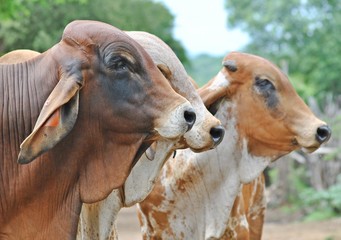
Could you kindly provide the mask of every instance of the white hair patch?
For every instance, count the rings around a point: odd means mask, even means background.
[[[227,87],[229,86],[229,82],[228,80],[222,72],[220,71],[216,76],[213,81],[211,85],[207,88],[210,90],[215,90],[223,87]]]

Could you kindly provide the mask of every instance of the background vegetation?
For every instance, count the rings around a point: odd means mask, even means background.
[[[301,209],[306,219],[320,219],[341,214],[341,117],[341,0],[288,0],[284,1],[262,0],[225,0],[225,8],[228,14],[227,25],[241,29],[250,35],[250,43],[243,49],[236,49],[266,57],[286,71],[300,95],[307,101],[317,115],[332,125],[333,137],[317,154],[307,155],[301,152],[295,152],[285,159],[278,162],[270,171],[272,182],[270,189],[275,189],[271,193],[272,204],[291,206],[291,210]],[[90,19],[104,21],[124,30],[134,30],[147,31],[158,36],[171,46],[196,81],[202,85],[214,76],[219,70],[225,53],[220,56],[200,55],[189,58],[183,46],[172,34],[174,17],[163,4],[150,0],[21,0],[0,0],[0,54],[16,49],[25,48],[44,51],[59,41],[62,32],[66,24],[75,19]]]
[[[12,50],[22,48],[33,49],[41,52],[44,51],[58,42],[62,34],[64,27],[71,21],[77,19],[85,19],[102,21],[113,25],[123,30],[133,30],[146,31],[155,34],[164,40],[177,53],[179,57],[184,63],[189,63],[183,46],[173,37],[172,33],[174,17],[163,4],[154,2],[150,0],[79,0],[32,0],[28,1],[12,0],[1,0],[0,9],[0,18],[2,18],[0,24],[0,52],[4,53]]]

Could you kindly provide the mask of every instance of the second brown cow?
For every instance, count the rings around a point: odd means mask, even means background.
[[[302,148],[312,152],[329,139],[331,132],[327,124],[316,118],[304,102],[297,94],[286,76],[274,65],[268,61],[257,56],[235,52],[227,55],[224,59],[222,70],[207,84],[199,90],[200,95],[208,108],[222,123],[226,131],[226,136],[223,141],[216,149],[203,153],[196,154],[188,150],[178,151],[177,157],[168,161],[164,167],[152,192],[139,206],[141,225],[144,239],[235,239],[229,225],[229,219],[232,207],[242,185],[256,179],[268,164],[291,151]],[[249,224],[244,217],[244,225]],[[245,236],[246,240],[251,236]]]

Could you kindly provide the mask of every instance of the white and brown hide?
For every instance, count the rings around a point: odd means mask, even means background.
[[[225,233],[231,228],[229,224],[231,211],[242,186],[256,179],[269,163],[294,150],[302,148],[312,152],[329,139],[331,132],[326,123],[317,118],[297,94],[288,79],[275,65],[260,57],[248,54],[233,52],[225,57],[223,63],[224,67],[212,80],[198,91],[208,109],[222,122],[226,132],[222,143],[214,149],[203,153],[194,153],[190,150],[182,150],[178,152],[176,157],[167,161],[153,190],[144,201],[138,204],[143,239],[197,239],[231,239],[232,236]]]
[[[214,148],[223,138],[224,131],[220,123],[205,107],[200,97],[192,84],[192,80],[189,77],[180,61],[172,50],[164,42],[154,35],[144,32],[127,32],[127,34],[140,44],[149,54],[153,60],[169,81],[175,91],[186,98],[192,105],[196,113],[196,121],[192,129],[188,132],[180,139],[167,140],[167,139],[157,141],[141,158],[133,168],[122,188],[115,190],[109,195],[107,199],[95,204],[87,204],[83,205],[79,227],[78,239],[116,239],[115,221],[118,213],[121,208],[131,206],[136,203],[142,201],[152,189],[162,167],[165,162],[176,149],[189,147],[194,151],[199,152]]]

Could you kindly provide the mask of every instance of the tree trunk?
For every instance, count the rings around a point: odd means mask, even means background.
[[[279,170],[278,171],[278,175],[276,181],[269,189],[269,199],[270,205],[277,206],[281,205],[287,202],[289,196],[291,191],[290,186],[289,175],[290,177],[290,167],[292,159],[291,159],[287,156],[286,156],[279,159],[271,165],[271,168]]]
[[[309,177],[310,183],[310,184],[314,189],[318,190],[322,190],[324,189],[323,184],[323,180],[321,175],[322,171],[322,161],[324,160],[321,160],[318,154],[313,154],[309,156],[307,156],[307,162],[309,171],[310,179]]]

